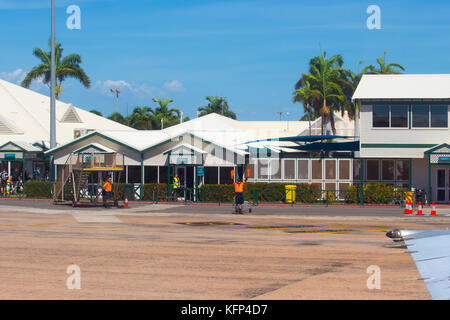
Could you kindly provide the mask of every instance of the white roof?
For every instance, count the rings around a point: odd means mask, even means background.
[[[450,99],[450,74],[398,74],[396,75],[363,75],[363,76],[353,96],[353,99]]]
[[[21,141],[31,144],[49,140],[50,112],[50,99],[49,97],[9,82],[0,79],[0,145],[10,141]],[[60,101],[56,101],[56,138],[58,144],[63,144],[74,140],[74,129],[93,130],[109,130],[136,131],[136,130],[113,121],[96,115],[90,112]]]

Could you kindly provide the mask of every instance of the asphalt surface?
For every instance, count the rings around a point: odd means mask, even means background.
[[[416,211],[414,215],[406,215],[403,213],[404,209],[399,207],[383,206],[343,206],[335,205],[326,207],[322,205],[301,206],[275,205],[261,205],[252,207],[252,212],[247,214],[257,216],[261,215],[300,216],[339,217],[416,217]],[[106,209],[101,206],[83,205],[73,209],[71,205],[65,204],[54,205],[53,202],[45,200],[22,200],[0,199],[0,206],[5,206],[44,209],[42,210],[93,211],[101,212],[104,210],[118,211],[125,210],[132,212],[136,210],[140,212],[145,208],[159,208],[158,211],[169,213],[198,214],[226,214],[233,214],[233,209],[231,205],[224,204],[220,205],[214,204],[209,205],[201,204],[190,204],[184,205],[183,203],[169,204],[152,204],[140,202],[129,202],[129,208],[115,208],[113,207]],[[450,208],[438,208],[438,216],[443,217],[450,217]],[[425,206],[423,210],[425,217],[430,214],[431,208]],[[119,204],[123,207],[123,202]]]

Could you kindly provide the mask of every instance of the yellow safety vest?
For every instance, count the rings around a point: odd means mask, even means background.
[[[174,180],[174,184],[173,188],[175,189],[180,187],[180,182],[179,178],[175,177]]]

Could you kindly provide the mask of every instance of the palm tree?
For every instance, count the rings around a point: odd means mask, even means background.
[[[358,85],[361,80],[363,75],[372,72],[376,68],[372,65],[365,66],[361,71],[362,60],[360,60],[358,66],[358,73],[354,73],[354,72],[350,70],[346,70],[345,77],[342,81],[342,84],[346,99],[345,104],[345,110],[347,110],[350,118],[355,120],[354,125],[354,136],[359,137],[359,100],[353,101],[352,97]]]
[[[310,102],[314,109],[319,112],[322,118],[322,135],[324,132],[324,125],[330,123],[333,134],[336,133],[333,114],[334,111],[342,111],[345,103],[345,96],[342,87],[342,80],[345,75],[345,70],[342,68],[343,64],[343,59],[341,55],[335,55],[328,59],[326,57],[326,53],[324,50],[321,55],[313,58],[310,61],[309,73],[303,75],[297,83],[295,94],[299,94],[297,90],[301,90],[308,87],[308,91],[312,96]],[[302,97],[300,93],[299,99]]]
[[[236,119],[236,114],[230,110],[226,98],[222,97],[215,97],[209,96],[205,99],[209,101],[209,102],[207,106],[199,107],[198,110],[200,112],[199,116],[203,116],[212,113],[217,113],[229,118]]]
[[[93,109],[94,110],[90,110],[90,112],[97,115],[102,117],[103,116],[101,112],[97,110]]]
[[[138,107],[135,107],[132,113],[128,118],[127,116],[129,123],[130,127],[140,130],[151,130],[153,127],[152,119],[154,112],[150,107],[142,107],[136,106]]]
[[[367,73],[372,74],[400,74],[400,72],[399,71],[394,69],[395,68],[403,70],[401,71],[405,71],[404,67],[397,63],[391,63],[387,64],[386,62],[386,58],[387,50],[384,50],[384,57],[378,57],[376,60],[380,68],[376,69],[375,68],[369,72]]]
[[[128,125],[128,118],[123,117],[123,115],[122,114],[118,112],[115,112],[108,116],[108,119],[119,123],[121,124]]]
[[[170,98],[163,100],[156,98],[151,99],[160,106],[155,109],[153,114],[154,128],[161,129],[161,120],[162,118],[164,128],[180,123],[180,119],[181,111],[176,108],[168,108],[169,103],[173,102],[173,99]]]
[[[85,88],[89,88],[91,83],[89,78],[85,72],[80,66],[82,61],[80,54],[71,54],[63,58],[62,56],[63,50],[60,43],[55,42],[55,58],[56,80],[56,86],[55,91],[57,100],[62,92],[61,83],[67,78],[71,77],[79,80]],[[51,52],[45,52],[40,48],[34,48],[33,55],[40,59],[42,63],[34,67],[25,77],[21,84],[24,87],[29,88],[32,81],[43,77],[43,82],[48,85],[51,81]]]
[[[312,107],[314,106],[314,102],[320,99],[320,96],[316,90],[311,89],[310,83],[307,81],[305,81],[305,84],[302,89],[297,89],[293,98],[293,102],[302,102],[303,104],[305,115],[299,120],[303,121],[306,120],[306,115],[309,123],[309,135],[311,135],[311,120],[315,120],[318,116],[318,112]],[[312,111],[316,111],[317,112],[313,112],[313,115],[311,115]]]

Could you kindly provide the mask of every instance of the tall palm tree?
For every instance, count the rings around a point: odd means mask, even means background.
[[[311,120],[315,120],[318,116],[317,110],[313,108],[315,101],[320,100],[320,95],[317,91],[312,89],[310,83],[307,81],[305,81],[305,84],[302,89],[295,90],[295,94],[293,98],[293,102],[299,102],[303,103],[304,110],[305,114],[300,120],[306,120],[306,114],[309,124],[309,135],[311,135]]]
[[[181,111],[176,108],[169,108],[168,105],[174,101],[170,98],[163,100],[156,98],[151,99],[159,105],[154,111],[153,115],[154,127],[156,129],[161,129],[161,120],[162,118],[164,128],[180,123],[180,119]]]
[[[209,101],[209,102],[207,106],[199,107],[198,110],[200,112],[199,116],[203,116],[212,113],[217,113],[229,118],[236,119],[236,114],[230,110],[226,98],[222,97],[215,97],[209,96],[205,99]]]
[[[82,60],[80,54],[71,54],[63,58],[62,56],[63,50],[60,43],[56,42],[55,45],[55,53],[56,85],[55,91],[57,100],[62,92],[61,83],[67,78],[74,78],[79,80],[85,88],[89,88],[91,82],[85,71],[80,66]],[[24,87],[29,88],[33,80],[43,78],[43,82],[48,85],[51,81],[51,52],[45,52],[40,48],[35,48],[33,52],[34,55],[41,60],[41,64],[34,67],[25,77],[21,84]]]
[[[396,68],[405,71],[405,68],[399,64],[394,62],[395,63],[389,63],[389,65],[386,61],[386,58],[387,50],[384,50],[384,56],[382,57],[378,57],[376,60],[378,64],[378,69],[374,69],[368,72],[368,73],[373,74],[400,74],[400,71],[393,69]]]
[[[343,69],[343,59],[341,55],[335,55],[328,59],[326,57],[326,52],[322,51],[322,55],[312,58],[310,62],[309,74],[302,74],[302,76],[296,85],[296,89],[301,90],[309,85],[312,93],[314,93],[314,97],[312,100],[312,105],[315,110],[319,112],[322,118],[322,135],[324,132],[324,126],[330,124],[334,135],[336,132],[333,114],[334,111],[341,111],[345,103],[345,96],[342,87],[342,79],[345,74],[345,69]],[[294,92],[297,96],[297,91]]]
[[[342,79],[342,85],[345,95],[346,99],[345,104],[345,109],[348,113],[350,119],[354,119],[354,134],[357,138],[359,135],[359,101],[353,101],[352,97],[358,85],[361,80],[363,75],[371,72],[375,69],[373,65],[364,66],[361,71],[362,60],[360,60],[358,66],[358,72],[356,73],[350,70],[346,70],[345,74],[345,78]]]
[[[129,119],[125,117],[120,113],[119,112],[115,112],[108,116],[108,119],[119,123],[121,124],[128,125],[128,121]]]
[[[128,118],[130,128],[131,127],[140,130],[149,130],[153,129],[153,124],[152,120],[154,112],[152,108],[148,107],[142,107],[136,106],[138,107],[135,107],[132,113]]]

